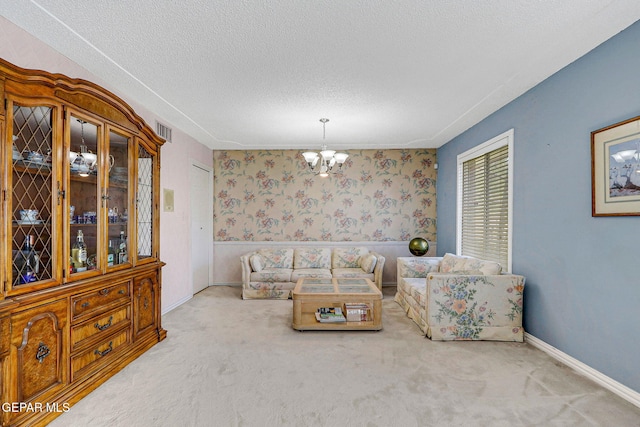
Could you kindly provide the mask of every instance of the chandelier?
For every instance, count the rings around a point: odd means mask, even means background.
[[[330,173],[335,173],[342,170],[342,167],[349,155],[345,153],[336,153],[335,150],[328,150],[326,144],[322,144],[320,153],[312,152],[304,152],[303,155],[310,169],[313,172],[321,177],[328,177]],[[326,133],[326,123],[330,120],[326,118],[321,118],[320,121],[323,125],[323,140],[325,139]],[[334,168],[337,163],[338,167],[334,169]]]

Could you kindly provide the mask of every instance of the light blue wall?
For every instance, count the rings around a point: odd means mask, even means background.
[[[524,315],[524,325],[527,332],[640,393],[640,217],[591,217],[590,133],[595,130],[640,115],[640,20],[630,27],[554,75],[489,117],[438,149],[437,212],[438,223],[437,246],[439,255],[456,250],[456,155],[511,128],[515,129],[514,166],[513,272],[526,276]]]

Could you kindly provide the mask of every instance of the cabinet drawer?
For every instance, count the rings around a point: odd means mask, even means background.
[[[125,302],[130,299],[130,282],[128,281],[83,294],[72,297],[72,318],[75,319],[85,314],[104,308],[110,307],[116,304]]]
[[[101,336],[109,335],[114,331],[131,324],[131,314],[130,304],[96,317],[74,326],[71,329],[71,336],[72,352],[92,341],[101,339]]]
[[[103,340],[83,351],[71,357],[72,382],[76,380],[82,376],[88,373],[101,362],[105,360],[109,360],[111,355],[118,353],[120,348],[126,346],[130,341],[130,327],[116,334]]]

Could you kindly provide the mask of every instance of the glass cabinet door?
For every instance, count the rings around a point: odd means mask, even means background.
[[[108,220],[107,243],[107,257],[106,262],[108,268],[129,263],[129,247],[128,240],[129,230],[128,226],[129,222],[130,201],[129,192],[129,146],[130,137],[109,128],[108,135],[108,152],[106,156],[107,162],[106,166],[108,175],[108,188],[105,206]]]
[[[67,243],[70,275],[78,274],[88,271],[101,269],[99,248],[100,236],[100,207],[102,196],[100,192],[100,173],[99,156],[101,145],[102,128],[99,124],[90,122],[87,118],[72,113],[68,114],[66,126],[68,141],[69,158],[68,171],[69,175],[68,206],[68,212],[69,230]]]
[[[61,184],[57,175],[54,143],[59,111],[55,106],[33,105],[16,101],[9,101],[7,132],[12,144],[12,151],[10,179],[11,196],[8,212],[11,221],[8,230],[8,237],[10,260],[6,260],[10,267],[11,275],[9,287],[10,292],[40,284],[46,286],[60,282],[60,270],[56,269],[57,247],[55,243],[59,229],[54,226],[57,213],[56,208],[60,202]]]
[[[154,224],[154,194],[153,190],[154,186],[154,155],[146,149],[143,145],[139,145],[138,150],[137,180],[137,259],[140,260],[153,257],[154,238],[153,234]]]

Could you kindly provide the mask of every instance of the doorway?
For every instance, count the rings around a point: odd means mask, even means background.
[[[208,287],[212,282],[213,248],[213,170],[207,166],[193,162],[190,171],[190,210],[191,222],[190,226],[191,232],[191,260],[193,295]]]

